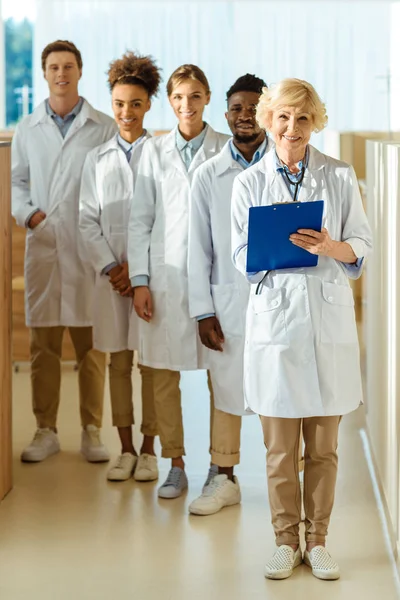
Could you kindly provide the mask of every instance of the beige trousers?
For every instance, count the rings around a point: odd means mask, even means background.
[[[154,403],[160,441],[162,449],[162,457],[167,458],[178,458],[185,455],[182,413],[180,384],[180,372],[163,369],[152,369],[154,396]],[[213,406],[213,395],[211,382],[208,374],[208,384],[210,392],[210,401],[211,405],[210,414],[210,431],[212,431],[214,415]]]
[[[233,467],[240,463],[240,439],[241,433],[242,417],[224,412],[214,407],[213,414],[214,414],[213,423],[211,427],[211,462],[219,467]]]
[[[275,532],[277,545],[299,543],[299,524],[301,520],[301,493],[299,481],[299,443],[302,429],[305,447],[304,456],[304,491],[305,535],[306,541],[321,543],[325,542],[334,501],[338,462],[337,451],[340,416],[318,417],[302,419],[293,419],[261,417],[265,445],[267,449],[267,468],[269,500],[273,527]]]
[[[112,422],[115,427],[128,427],[134,424],[134,414],[132,396],[133,396],[132,373],[134,352],[129,350],[110,353],[109,376],[110,393],[112,412]],[[156,418],[154,406],[154,399],[152,369],[138,364],[141,376],[142,417],[141,434],[149,436],[154,436],[158,435]]]
[[[41,428],[56,428],[56,423],[60,399],[62,343],[65,327],[46,327],[30,328],[31,376],[33,411],[37,421],[37,426]],[[83,427],[90,424],[100,427],[102,423],[105,371],[105,354],[92,348],[92,327],[68,327],[70,335],[75,350],[78,370],[80,409],[81,423]]]

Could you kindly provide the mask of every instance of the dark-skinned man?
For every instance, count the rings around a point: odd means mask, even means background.
[[[240,437],[242,417],[246,412],[243,390],[243,365],[245,317],[249,294],[249,284],[235,271],[231,256],[231,193],[235,177],[245,169],[257,163],[274,145],[258,125],[255,118],[255,111],[262,89],[267,84],[261,79],[247,73],[238,79],[227,92],[227,111],[225,115],[233,137],[228,141],[219,154],[199,167],[192,182],[189,242],[189,299],[191,316],[197,319],[201,341],[210,351],[210,374],[215,397],[211,455],[213,464],[218,468],[218,472],[203,490],[202,495],[191,503],[189,510],[192,514],[207,515],[216,513],[225,506],[230,506],[240,502],[241,496],[238,480],[234,475],[234,467],[240,461]]]

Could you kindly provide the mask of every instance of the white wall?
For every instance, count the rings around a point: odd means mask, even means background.
[[[374,251],[366,266],[367,285],[365,329],[366,335],[366,389],[368,434],[380,485],[387,509],[395,550],[400,551],[399,491],[400,479],[399,475],[400,455],[400,407],[399,403],[400,391],[400,276],[400,144],[375,141],[367,141],[367,153],[368,215],[374,238]]]
[[[226,131],[224,116],[226,91],[238,76],[248,72],[262,76],[269,83],[291,76],[307,79],[313,84],[327,104],[331,127],[335,129],[381,130],[387,127],[388,118],[384,84],[376,77],[386,74],[389,63],[391,5],[379,0],[339,2],[329,0],[325,2],[276,0],[267,2],[247,1],[158,1],[56,0],[37,0],[37,16],[34,41],[34,83],[36,103],[46,97],[47,91],[40,67],[40,52],[46,44],[58,38],[73,40],[83,52],[84,72],[80,92],[101,109],[109,113],[109,95],[106,85],[106,72],[109,62],[129,48],[153,55],[163,69],[164,85],[173,69],[185,62],[193,62],[202,67],[209,78],[213,94],[206,117],[216,128]],[[174,125],[174,118],[167,101],[164,86],[160,99],[156,100],[146,122],[149,128],[169,128]]]

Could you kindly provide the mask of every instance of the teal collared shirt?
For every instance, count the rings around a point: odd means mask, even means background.
[[[132,143],[128,142],[121,137],[120,133],[117,134],[117,140],[118,144],[124,152],[126,156],[128,162],[130,162],[130,159],[132,155],[133,150],[142,142],[143,138],[147,135],[147,131],[145,129],[143,133],[137,140],[136,140]]]
[[[49,99],[45,100],[46,111],[48,115],[50,115],[56,124],[63,138],[65,138],[74,120],[81,110],[84,102],[84,98],[80,98],[78,102],[72,110],[64,118],[54,112],[49,103]]]
[[[239,150],[235,145],[232,138],[230,141],[230,148],[233,159],[236,161],[245,169],[255,164],[261,160],[265,154],[267,150],[268,144],[268,138],[267,135],[255,152],[250,162],[247,161]]]
[[[208,128],[207,123],[204,128],[200,134],[196,137],[188,141],[184,139],[184,138],[177,127],[176,134],[176,146],[185,165],[187,170],[189,170],[190,165],[195,155],[203,144]]]

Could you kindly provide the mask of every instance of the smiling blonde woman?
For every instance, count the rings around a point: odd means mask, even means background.
[[[273,135],[277,147],[255,166],[235,178],[232,201],[232,248],[234,264],[252,284],[247,316],[245,363],[245,394],[247,405],[261,417],[266,449],[269,498],[277,551],[265,568],[266,578],[286,579],[302,561],[299,535],[301,496],[297,464],[298,445],[302,429],[305,445],[304,496],[306,552],[303,559],[319,579],[338,579],[339,569],[324,547],[333,504],[337,471],[338,428],[342,416],[356,409],[362,401],[359,350],[352,292],[348,279],[359,277],[372,246],[371,232],[363,208],[355,174],[351,166],[321,153],[309,144],[311,134],[323,129],[327,122],[325,107],[310,83],[296,79],[288,79],[263,92],[257,111],[258,123]],[[322,232],[305,229],[289,236],[292,243],[319,257],[318,267],[254,273],[246,272],[249,207],[295,201],[302,202],[325,201]]]

